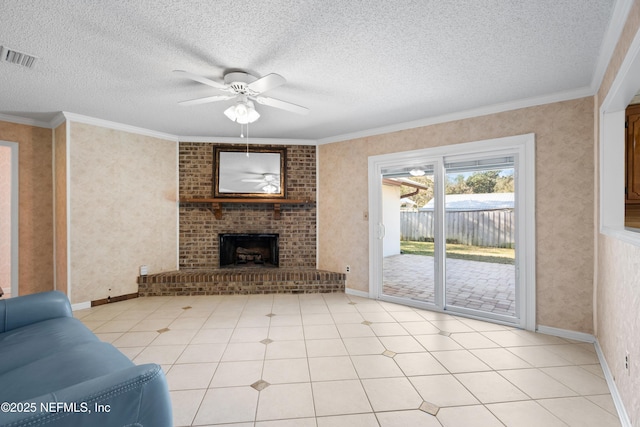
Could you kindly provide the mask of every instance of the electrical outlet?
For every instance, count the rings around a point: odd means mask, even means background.
[[[350,273],[351,270],[349,265],[347,265],[346,268],[346,273]]]
[[[626,352],[625,359],[625,365],[624,363],[625,370],[628,376],[629,374],[630,376],[630,357],[628,352]]]

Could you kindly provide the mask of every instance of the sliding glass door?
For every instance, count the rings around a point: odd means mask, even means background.
[[[445,183],[444,217],[445,267],[445,279],[443,285],[445,292],[444,307],[450,310],[486,317],[508,320],[516,318],[517,299],[515,266],[516,252],[516,205],[515,165],[513,156],[474,159],[444,163]]]
[[[383,280],[382,295],[401,298],[424,303],[435,304],[436,278],[435,235],[435,221],[434,212],[422,211],[418,208],[433,198],[435,187],[434,164],[423,165],[386,170],[381,177],[383,221],[382,230],[382,244],[383,248],[382,271]]]
[[[454,312],[462,315],[531,328],[535,327],[534,290],[533,193],[532,176],[532,164],[526,165],[526,151],[532,157],[533,136],[505,149],[493,140],[487,144],[474,143],[428,150],[373,157],[369,160],[371,252],[370,256],[371,294],[376,298],[434,310]],[[531,148],[525,143],[530,140]]]

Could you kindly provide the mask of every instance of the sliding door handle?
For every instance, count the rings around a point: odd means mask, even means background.
[[[380,240],[384,239],[386,233],[386,229],[384,225],[385,224],[379,223],[378,226],[378,239]]]

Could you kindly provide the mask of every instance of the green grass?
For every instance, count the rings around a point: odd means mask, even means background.
[[[515,256],[515,249],[502,248],[484,247],[456,244],[447,243],[446,248],[446,254],[448,258],[460,259],[484,262],[507,264],[514,264]],[[401,241],[401,249],[402,253],[429,256],[434,256],[434,242]]]

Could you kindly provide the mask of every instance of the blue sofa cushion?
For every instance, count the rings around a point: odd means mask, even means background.
[[[41,353],[42,357],[0,375],[0,384],[12,385],[8,387],[0,387],[0,401],[21,401],[59,390],[91,379],[98,378],[116,371],[135,366],[132,362],[114,347],[107,343],[101,342],[92,342],[76,345],[63,351],[48,353]]]
[[[70,317],[63,317],[35,323],[5,332],[0,335],[0,375],[38,360],[49,355],[68,351],[79,344],[92,343],[97,343],[101,341],[77,319]]]

